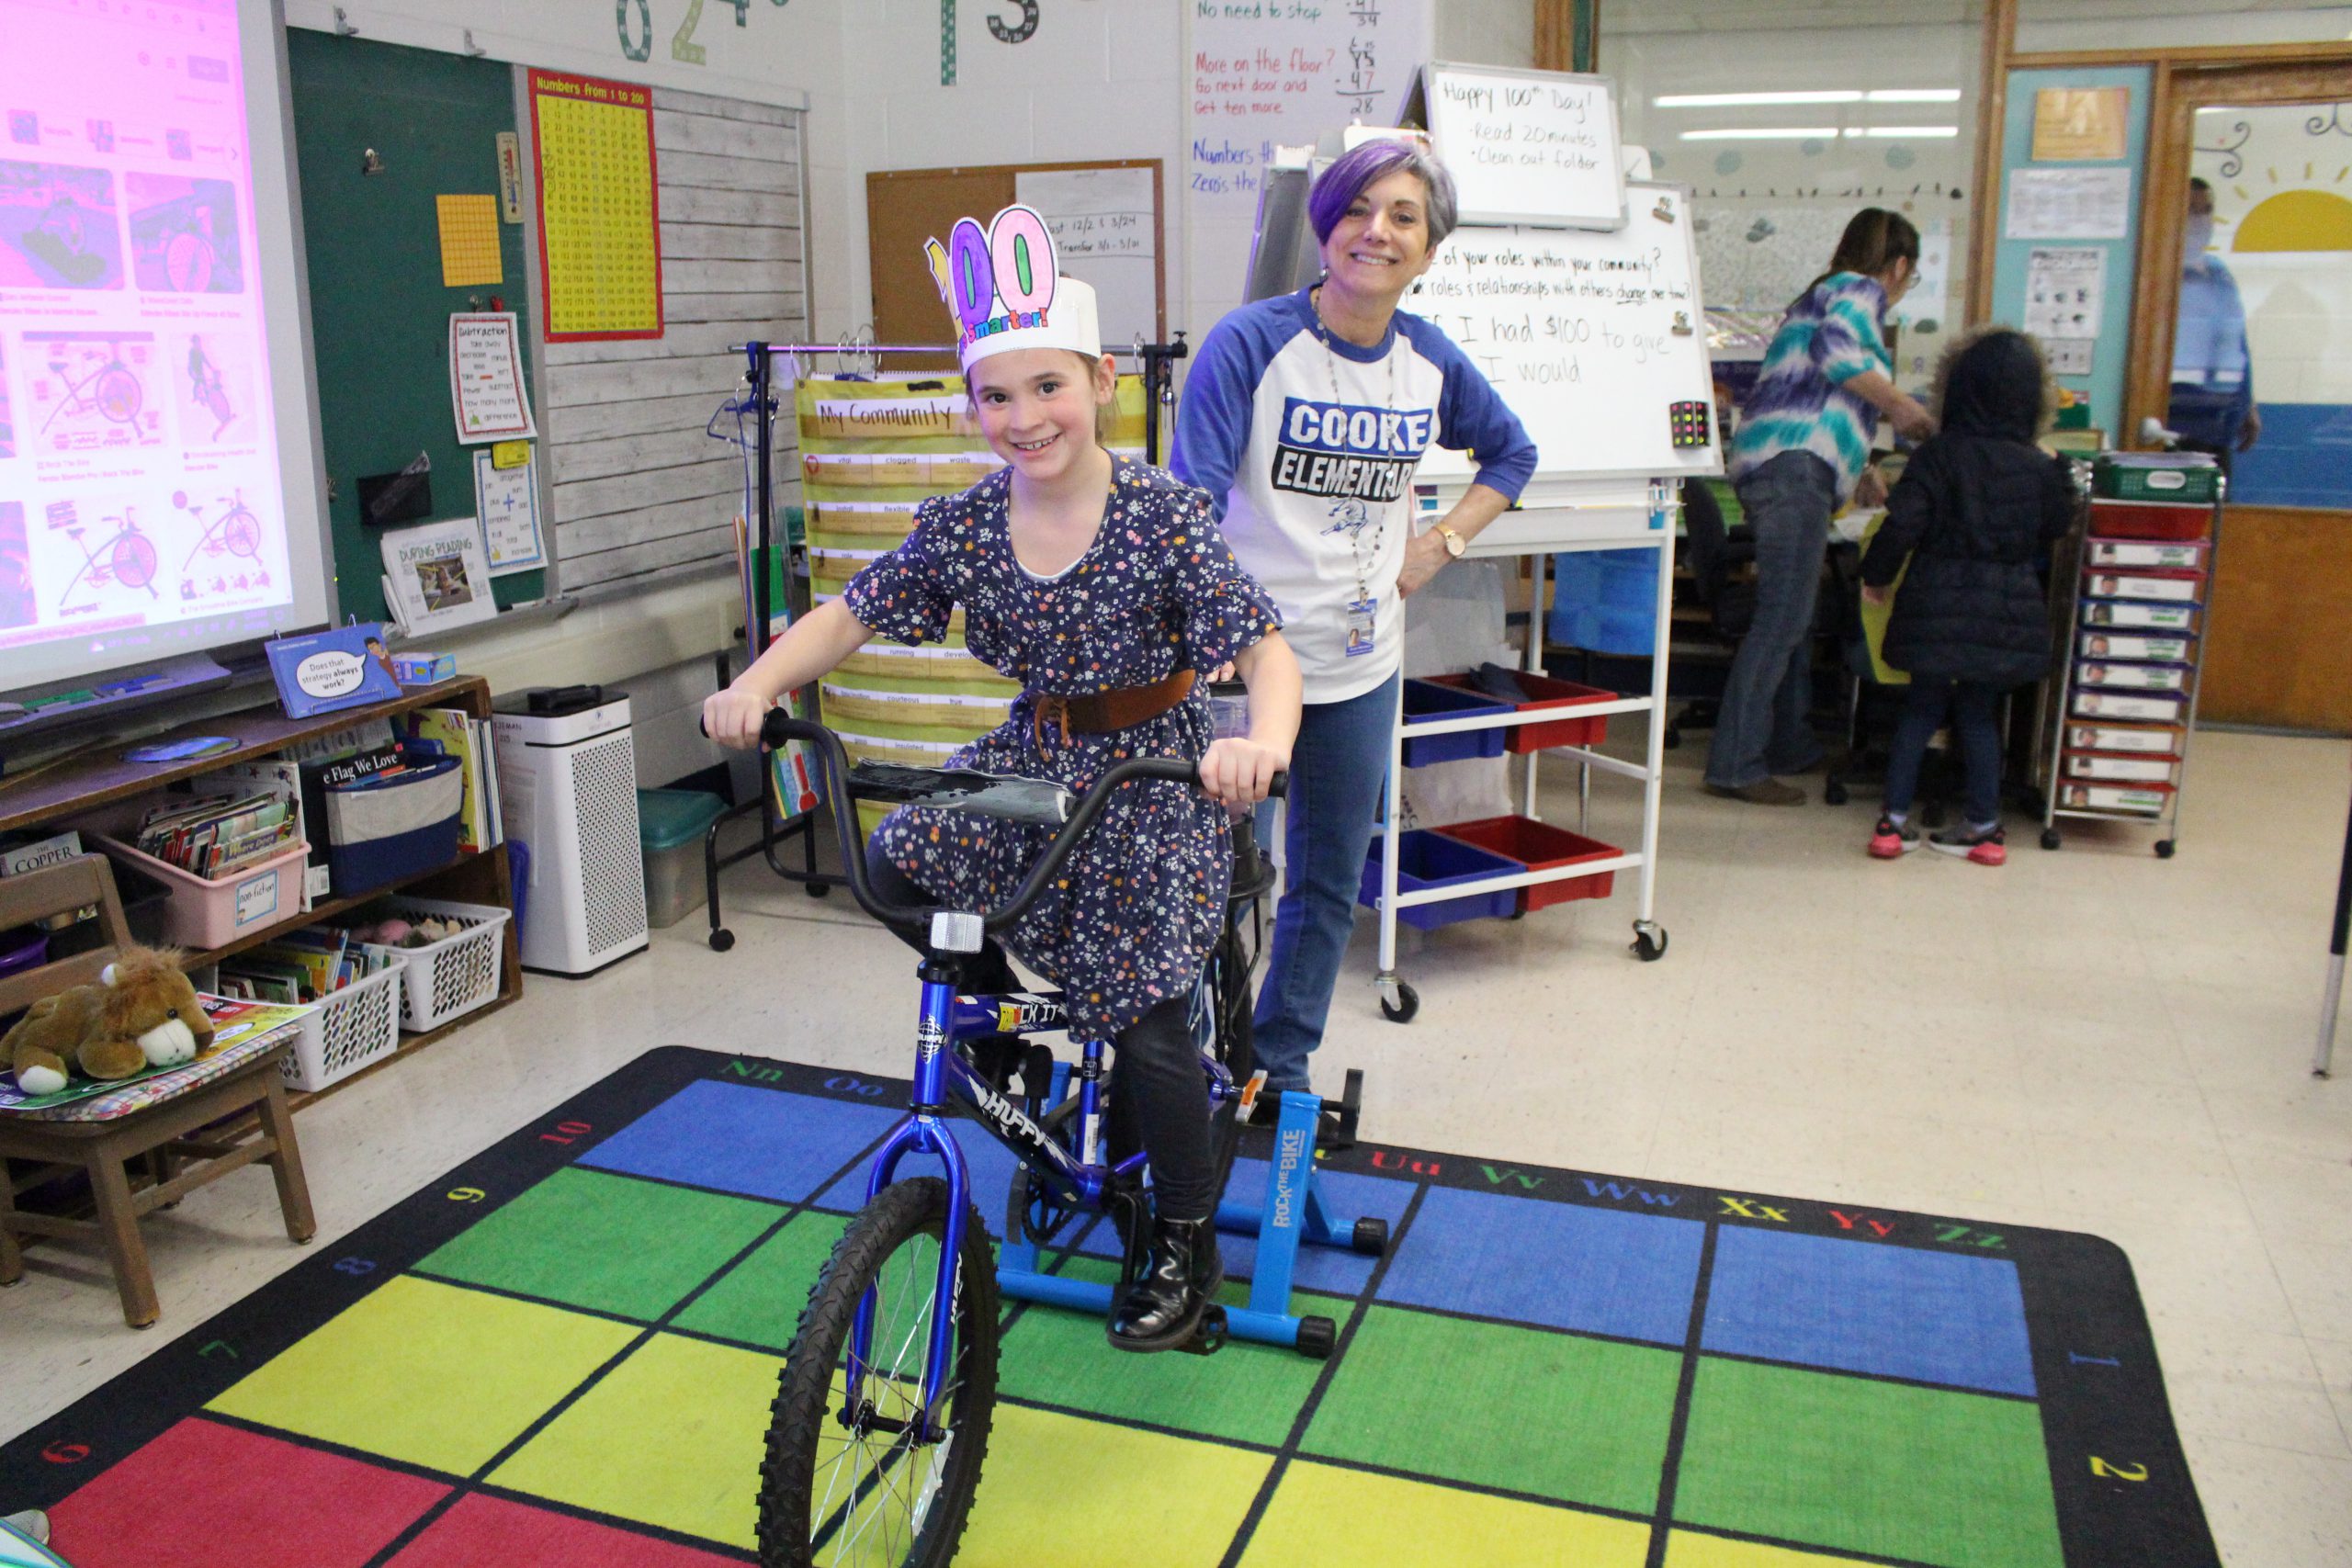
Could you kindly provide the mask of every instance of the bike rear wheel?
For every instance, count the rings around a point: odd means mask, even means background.
[[[758,1534],[763,1568],[940,1568],[953,1559],[968,1517],[989,1437],[997,1373],[998,1299],[987,1231],[978,1213],[967,1210],[956,1288],[944,1304],[938,1300],[938,1263],[947,1219],[947,1184],[935,1177],[895,1182],[853,1219],[812,1290],[781,1374],[761,1471]],[[949,1371],[932,1416],[946,1434],[940,1441],[915,1441],[921,1381],[933,1314],[943,1309],[955,1314]],[[842,1393],[859,1305],[871,1292],[876,1308],[859,1410],[845,1409]]]

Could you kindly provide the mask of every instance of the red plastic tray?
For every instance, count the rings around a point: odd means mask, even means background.
[[[2208,536],[2212,516],[2212,506],[2200,503],[2151,502],[2097,500],[2091,505],[2088,532],[2095,536],[2176,541],[2199,540]]]
[[[1523,864],[1531,871],[1543,871],[1618,856],[1623,851],[1601,841],[1525,817],[1505,816],[1445,826],[1435,829],[1440,835]],[[1571,900],[1609,897],[1612,889],[1614,871],[1518,888],[1520,911],[1524,912]]]
[[[1518,726],[1506,731],[1506,750],[1512,754],[1523,754],[1560,746],[1595,747],[1606,739],[1607,714]],[[1594,703],[1617,701],[1619,694],[1547,676],[1522,671],[1513,671],[1524,689],[1538,694],[1532,701],[1511,705],[1520,712],[1555,708],[1567,709]],[[1434,683],[1487,696],[1467,673],[1428,678]]]

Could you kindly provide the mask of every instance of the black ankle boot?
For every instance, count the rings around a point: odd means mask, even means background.
[[[1213,1218],[1194,1221],[1154,1220],[1147,1267],[1116,1306],[1107,1330],[1112,1345],[1138,1352],[1168,1349],[1186,1342],[1197,1330],[1203,1313],[1224,1280]]]

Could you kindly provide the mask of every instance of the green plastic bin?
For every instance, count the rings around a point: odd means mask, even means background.
[[[668,927],[704,904],[706,894],[702,849],[707,831],[728,809],[720,796],[703,791],[639,788],[637,792],[649,922],[655,929]]]

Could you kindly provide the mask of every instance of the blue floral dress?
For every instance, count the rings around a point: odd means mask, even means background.
[[[1198,760],[1214,738],[1204,677],[1280,626],[1273,602],[1235,561],[1215,523],[1210,497],[1148,466],[1114,459],[1113,484],[1096,540],[1064,574],[1042,580],[1020,566],[1010,539],[1010,469],[958,495],[925,501],[908,541],[860,571],[844,591],[847,608],[875,631],[908,645],[940,639],[960,604],[970,652],[1024,687],[1005,724],[956,753],[948,765],[1056,781],[1080,792],[1114,761],[1142,755]],[[1227,809],[1185,784],[1148,780],[1122,788],[1008,943],[1019,957],[1065,988],[1074,1033],[1110,1039],[1165,998],[1188,995],[1222,927],[1231,861]],[[1051,837],[1049,829],[912,806],[892,812],[876,834],[886,856],[935,898],[969,910],[992,908],[1015,890]],[[1109,735],[1033,729],[1035,694],[1071,696],[1155,683],[1185,668],[1203,673],[1204,683],[1167,714]]]

